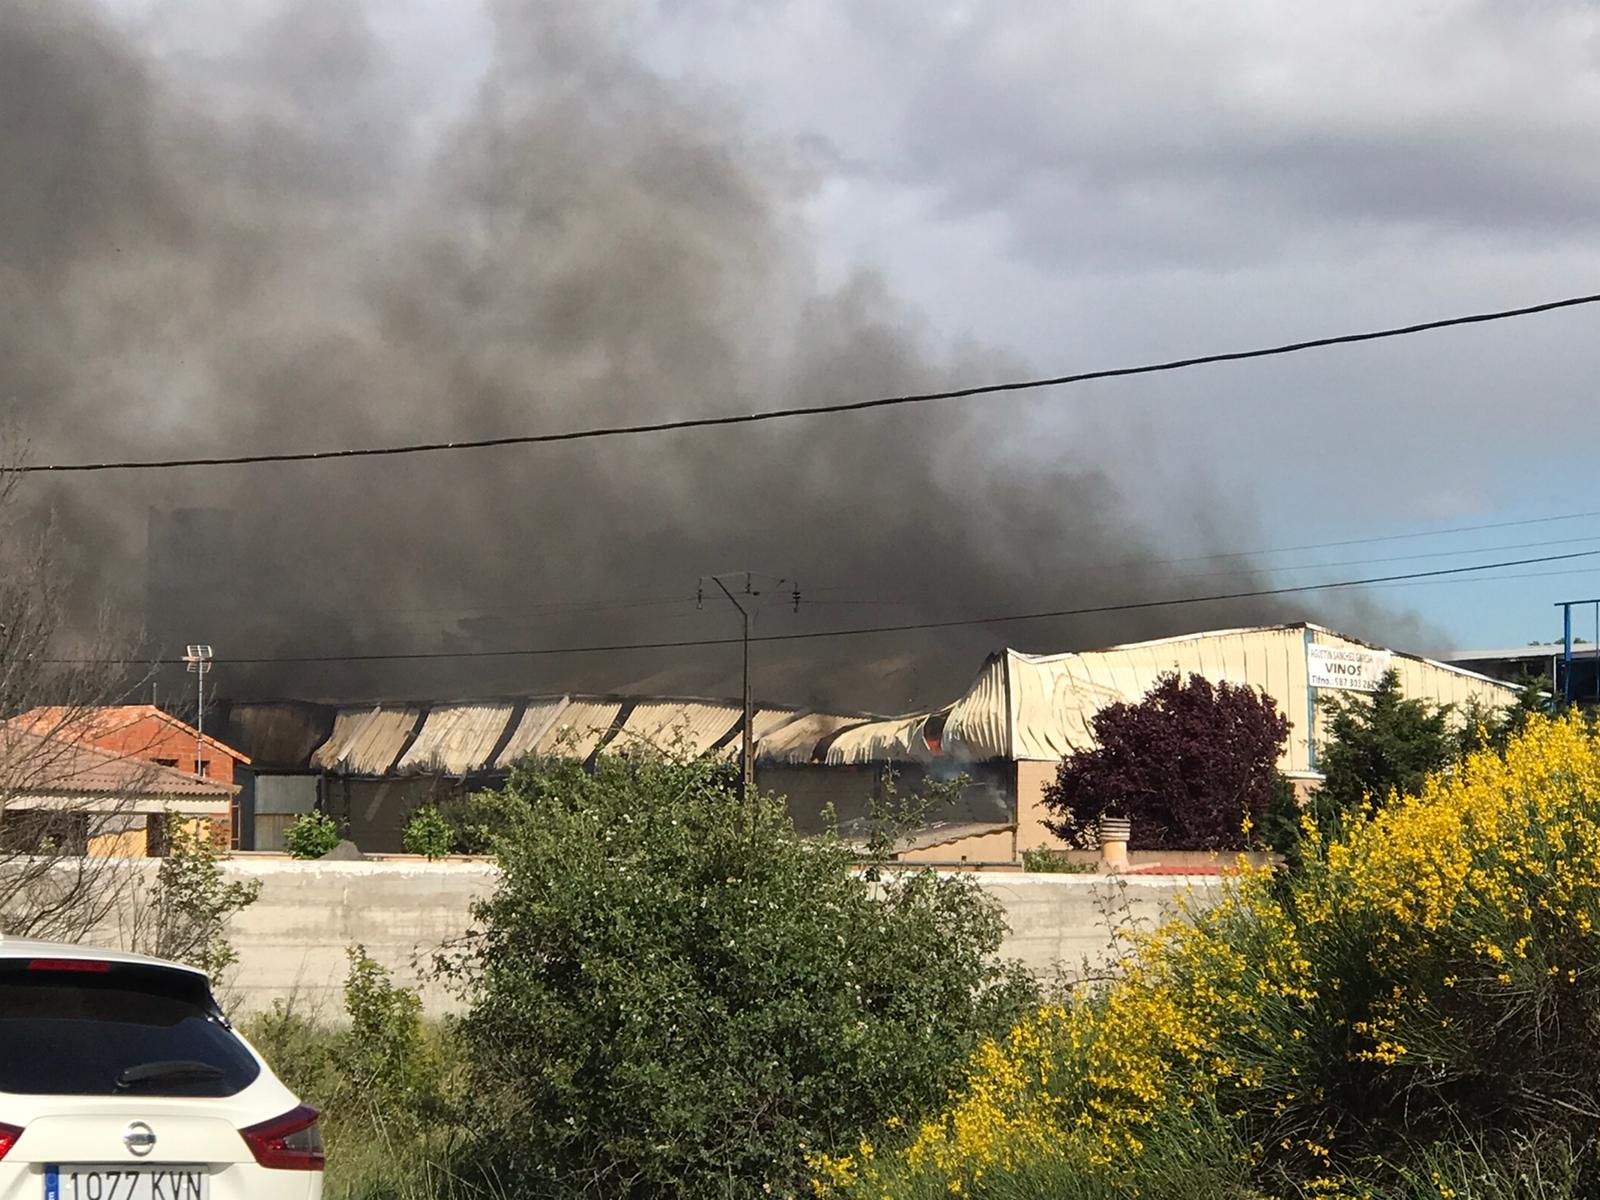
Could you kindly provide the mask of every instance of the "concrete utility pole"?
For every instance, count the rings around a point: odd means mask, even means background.
[[[750,656],[751,625],[760,591],[753,587],[751,572],[729,573],[729,575],[743,574],[743,591],[737,594],[727,587],[722,576],[713,575],[701,578],[697,606],[703,607],[704,583],[709,578],[742,616],[742,653],[741,799],[748,797],[754,786],[753,704],[751,687]],[[778,587],[788,584],[792,587],[792,601],[797,611],[800,597],[798,585],[784,579],[778,579]]]

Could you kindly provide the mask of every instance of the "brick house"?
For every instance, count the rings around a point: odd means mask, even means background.
[[[59,708],[36,708],[16,719],[19,724],[45,736],[65,737],[115,754],[225,785],[234,797],[226,822],[215,821],[219,843],[238,848],[241,824],[240,797],[251,758],[151,704],[101,706],[90,711],[69,713]]]

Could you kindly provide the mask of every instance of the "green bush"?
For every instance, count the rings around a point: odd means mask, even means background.
[[[1074,861],[1051,849],[1042,847],[1021,851],[1022,867],[1025,872],[1036,873],[1095,874],[1099,869],[1095,864]]]
[[[358,946],[348,950],[350,966],[344,991],[344,1023],[336,1027],[281,1003],[245,1023],[244,1032],[292,1092],[322,1110],[322,1129],[328,1149],[328,1176],[324,1195],[331,1200],[374,1200],[378,1197],[438,1198],[449,1194],[451,1152],[462,1136],[452,1119],[454,1075],[448,1065],[456,1054],[449,1027],[424,1023],[416,993],[393,984],[387,972]]]
[[[966,1055],[1036,995],[1031,979],[994,959],[1003,931],[999,909],[967,878],[887,871],[876,885],[853,869],[855,853],[838,840],[806,841],[796,834],[780,802],[758,794],[742,804],[723,765],[638,753],[601,760],[592,776],[570,763],[529,764],[514,773],[503,795],[502,884],[474,913],[482,932],[452,968],[465,983],[472,1008],[460,1027],[470,1063],[466,1122],[477,1134],[465,1159],[530,1196],[751,1197],[804,1192],[807,1152],[846,1145],[891,1113],[916,1113],[938,1103],[959,1080]]]
[[[261,886],[260,880],[227,882],[223,875],[218,852],[208,837],[180,825],[174,832],[167,857],[162,859],[155,880],[142,907],[134,941],[140,951],[200,968],[215,982],[238,957],[228,937],[228,926],[232,916],[257,900]]]
[[[443,858],[453,851],[456,840],[456,831],[436,806],[424,806],[414,812],[403,831],[402,846],[407,853],[420,854],[431,860]]]
[[[350,966],[344,993],[350,1028],[334,1047],[331,1061],[338,1072],[347,1110],[358,1106],[367,1110],[374,1124],[418,1128],[440,1113],[443,1101],[443,1068],[428,1038],[416,992],[393,984],[388,972],[358,945],[347,950]]]
[[[319,812],[301,814],[288,827],[285,833],[285,846],[292,857],[304,860],[314,860],[323,857],[337,846],[340,840],[336,824],[329,815]]]

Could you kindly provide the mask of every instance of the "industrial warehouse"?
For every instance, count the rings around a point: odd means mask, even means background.
[[[962,696],[941,708],[893,717],[765,704],[754,708],[757,785],[784,797],[799,828],[816,833],[833,820],[846,830],[867,819],[887,777],[908,792],[931,780],[969,779],[960,799],[932,812],[902,848],[905,860],[972,866],[1012,866],[1024,851],[1056,843],[1044,826],[1043,793],[1063,756],[1092,745],[1091,719],[1105,705],[1140,699],[1162,675],[1174,672],[1252,686],[1271,698],[1291,725],[1279,770],[1305,787],[1315,783],[1324,718],[1317,699],[1327,693],[1368,691],[1392,667],[1408,696],[1444,706],[1501,705],[1515,694],[1512,684],[1441,662],[1376,646],[1312,624],[1299,623],[1204,632],[1083,652],[1036,656],[1009,649],[991,655]],[[255,771],[241,784],[242,849],[279,850],[286,826],[300,814],[319,808],[335,817],[364,853],[395,853],[408,817],[419,807],[450,793],[493,786],[527,755],[562,755],[583,760],[644,746],[693,755],[737,756],[743,716],[740,703],[720,700],[565,695],[464,703],[395,703],[331,706],[295,702],[241,703],[227,708],[224,738],[250,756]]]

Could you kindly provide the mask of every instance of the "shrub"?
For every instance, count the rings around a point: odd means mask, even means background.
[[[402,847],[408,853],[423,855],[432,861],[443,858],[452,852],[456,839],[456,831],[435,806],[425,806],[416,810],[407,823],[402,836]]]
[[[1022,851],[1021,857],[1023,871],[1033,873],[1095,874],[1099,869],[1094,863],[1082,863],[1067,859],[1062,855],[1047,848],[1035,848]]]
[[[311,812],[300,815],[290,824],[285,832],[285,846],[292,857],[304,860],[314,860],[323,857],[337,846],[340,840],[337,827],[332,817],[320,812]]]
[[[1239,1178],[1213,1194],[1371,1197],[1596,1195],[1594,1080],[1600,1076],[1600,1049],[1592,1035],[1600,1008],[1600,740],[1577,716],[1554,723],[1534,716],[1502,755],[1485,750],[1389,806],[1354,816],[1337,839],[1309,833],[1300,871],[1276,883],[1260,872],[1242,875],[1215,905],[1150,935],[1122,976],[1102,989],[1038,1010],[973,1055],[968,1082],[944,1111],[886,1149],[866,1140],[851,1154],[816,1159],[820,1188],[877,1200],[948,1192],[1000,1196],[1165,1194],[1144,1184],[1205,1130],[1205,1162],[1239,1164]]]
[[[332,1200],[403,1196],[437,1198],[447,1194],[452,1148],[460,1137],[451,1120],[453,1074],[446,1065],[455,1054],[448,1027],[424,1024],[416,993],[393,984],[387,972],[358,946],[348,950],[350,966],[344,991],[346,1024],[334,1027],[280,1002],[245,1023],[245,1033],[292,1092],[321,1109],[323,1133],[328,1149],[328,1177],[324,1194]]]
[[[1087,844],[1103,814],[1129,818],[1133,845],[1139,848],[1244,849],[1255,840],[1248,836],[1270,804],[1277,764],[1290,728],[1271,698],[1248,686],[1171,674],[1161,677],[1140,702],[1110,704],[1090,718],[1096,745],[1066,757],[1043,796],[1043,804],[1057,815],[1047,828],[1072,844]]]
[[[176,825],[167,856],[161,860],[141,913],[141,927],[135,935],[136,948],[146,953],[198,967],[216,982],[238,957],[227,935],[231,917],[257,900],[261,886],[260,880],[226,882],[217,851],[207,833]]]
[[[351,1026],[333,1047],[332,1062],[339,1073],[345,1108],[364,1107],[374,1125],[419,1127],[428,1117],[438,1115],[443,1098],[442,1067],[429,1043],[417,993],[394,984],[387,970],[368,956],[359,944],[347,950],[350,967],[344,990],[346,1012]]]
[[[887,871],[876,886],[851,869],[855,854],[837,839],[800,839],[779,802],[758,794],[741,803],[731,774],[720,764],[638,752],[601,759],[593,776],[562,762],[520,768],[507,785],[502,811],[516,816],[501,843],[502,884],[475,913],[482,932],[457,968],[469,982],[471,1010],[461,1027],[470,1063],[471,1126],[481,1131],[469,1157],[531,1195],[636,1197],[793,1195],[805,1188],[804,1153],[848,1144],[893,1112],[916,1112],[941,1100],[984,1033],[1005,1028],[1033,983],[993,959],[1003,931],[999,911],[967,878]]]

